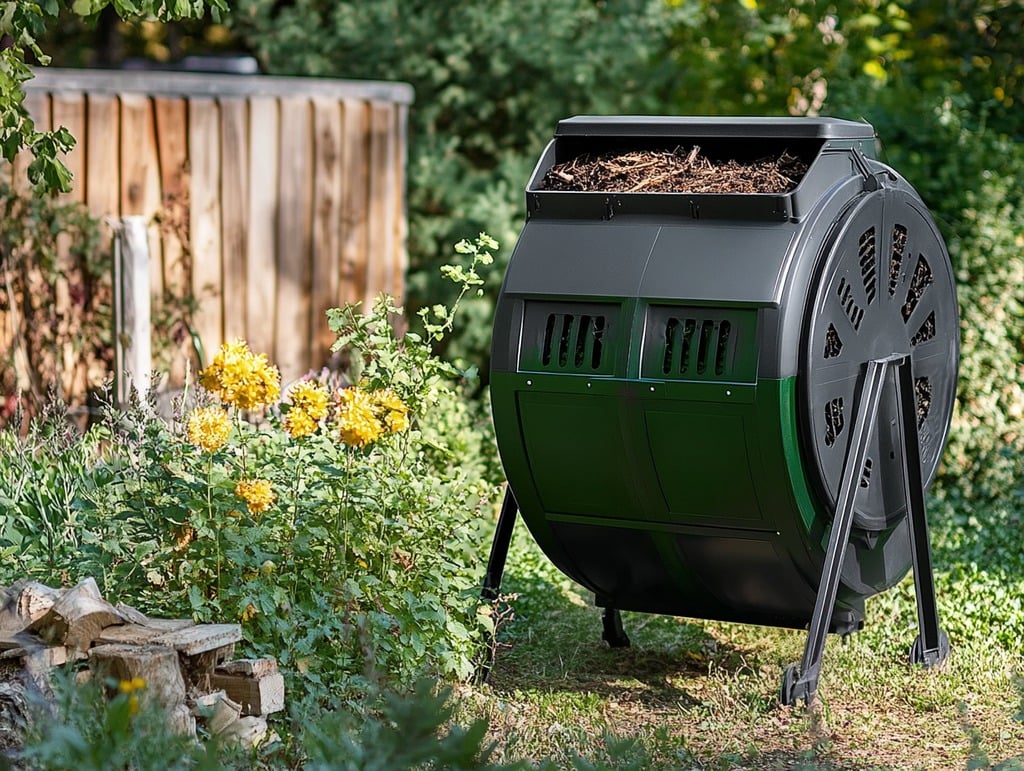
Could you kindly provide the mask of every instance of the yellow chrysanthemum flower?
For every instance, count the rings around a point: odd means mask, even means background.
[[[329,397],[327,388],[318,382],[306,380],[293,385],[289,390],[288,397],[294,408],[304,411],[312,420],[317,421],[325,417],[328,413]]]
[[[357,387],[350,387],[340,392],[338,408],[338,425],[342,441],[350,446],[363,447],[377,440],[383,433],[384,429],[374,412],[374,404],[369,394]]]
[[[269,481],[257,479],[255,480],[242,480],[237,483],[234,491],[236,495],[246,501],[249,513],[258,514],[264,512],[269,509],[276,499]]]
[[[400,433],[408,429],[409,425],[408,414],[408,409],[404,402],[390,389],[374,391],[373,400],[382,421],[387,430],[392,433]]]
[[[285,415],[283,422],[283,427],[292,438],[298,438],[311,435],[317,430],[318,424],[306,410],[294,407]]]
[[[221,407],[215,406],[197,408],[190,414],[187,425],[187,433],[189,441],[204,452],[211,453],[224,446],[227,442],[230,435],[231,425],[228,415]]]
[[[254,354],[245,341],[236,340],[223,344],[212,362],[200,375],[199,382],[204,388],[218,396],[225,403],[247,410],[264,406],[277,401],[280,395],[280,376],[276,368],[269,364],[265,354]]]

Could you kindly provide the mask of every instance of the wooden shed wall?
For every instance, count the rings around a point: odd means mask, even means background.
[[[40,128],[66,126],[79,141],[65,161],[76,177],[70,199],[84,202],[96,218],[141,215],[150,218],[151,290],[155,302],[166,292],[178,298],[192,292],[201,305],[192,320],[208,362],[222,341],[242,336],[279,366],[286,382],[326,363],[332,339],[323,312],[351,300],[370,303],[380,291],[402,298],[406,263],[405,173],[407,112],[413,92],[406,84],[163,72],[118,72],[44,69],[27,86],[27,106]]]

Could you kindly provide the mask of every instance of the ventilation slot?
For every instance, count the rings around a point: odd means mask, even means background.
[[[877,290],[876,247],[875,228],[871,227],[860,236],[859,243],[859,249],[858,253],[862,279],[868,304],[872,303],[876,296]]]
[[[825,335],[824,358],[829,359],[837,357],[841,354],[843,344],[834,325],[830,323]]]
[[[854,298],[852,286],[847,283],[845,277],[841,278],[837,289],[837,293],[840,302],[855,331],[858,331],[864,315],[863,309],[859,306]]]
[[[716,321],[711,319],[700,320],[691,318],[681,319],[671,317],[665,323],[665,340],[661,371],[665,375],[672,375],[721,376],[727,374],[730,364],[730,345],[733,329],[732,323],[727,320]]]
[[[907,227],[898,224],[893,227],[888,279],[888,290],[890,296],[894,296],[900,280],[900,275],[905,247],[907,242]]]
[[[914,346],[933,339],[936,335],[936,323],[934,310],[932,311],[912,338],[910,343]]]
[[[715,373],[718,377],[724,374],[726,368],[729,338],[731,333],[731,323],[728,321],[722,321],[719,326],[719,333],[717,343],[715,349]]]
[[[929,378],[925,377],[915,378],[914,385],[918,430],[923,425],[929,414],[932,400],[932,387]]]
[[[844,426],[843,397],[838,397],[825,404],[825,432],[824,439],[826,446],[830,447],[834,445],[837,438],[843,430]]]
[[[566,314],[557,314],[553,313],[548,315],[544,329],[541,362],[544,367],[557,368],[580,371],[588,369],[596,370],[602,365],[602,342],[606,327],[605,316]]]
[[[923,255],[919,255],[918,259],[902,311],[904,322],[908,322],[928,286],[932,284],[934,279],[930,266]]]
[[[865,489],[869,487],[872,468],[873,464],[871,458],[866,458],[860,482],[860,487]]]

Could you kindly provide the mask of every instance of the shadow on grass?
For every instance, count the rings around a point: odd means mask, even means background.
[[[687,682],[706,678],[712,669],[730,676],[759,666],[751,652],[716,639],[702,623],[672,617],[630,613],[623,613],[624,628],[632,644],[624,648],[611,648],[602,639],[601,609],[592,606],[588,593],[564,578],[533,575],[508,575],[504,589],[515,596],[510,602],[515,617],[499,633],[496,659],[488,681],[496,693],[526,691],[554,693],[571,692],[590,694],[619,704],[627,700],[651,708],[684,709],[701,705],[703,699],[691,692]]]

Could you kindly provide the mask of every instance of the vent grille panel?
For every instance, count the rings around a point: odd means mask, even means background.
[[[681,380],[733,382],[753,382],[756,378],[757,342],[755,334],[757,318],[757,310],[659,306],[653,305],[647,308],[647,325],[641,363],[641,374],[643,378]]]
[[[924,255],[919,255],[902,310],[903,322],[908,323],[926,290],[934,281],[932,270]]]
[[[837,294],[841,305],[855,331],[859,331],[860,326],[864,316],[864,311],[856,301],[854,295],[853,288],[844,277],[840,279],[837,289]]]
[[[844,401],[842,397],[838,397],[831,400],[825,404],[825,428],[824,441],[827,447],[832,447],[843,430],[845,424],[844,411]]]
[[[877,293],[876,242],[875,228],[871,227],[862,234],[859,240],[858,256],[862,279],[868,304],[874,302]]]
[[[902,225],[898,224],[894,226],[892,233],[890,259],[888,277],[888,291],[890,296],[894,296],[900,281],[900,275],[902,266],[903,256],[907,241],[907,228]]]
[[[843,346],[842,341],[834,325],[830,323],[826,331],[824,350],[824,358],[829,359],[837,357],[841,354]]]
[[[534,301],[527,301],[524,308],[522,341],[519,356],[519,370],[526,372],[549,372],[592,375],[613,375],[615,370],[614,352],[609,346],[610,334],[615,327],[620,308],[614,304]]]
[[[911,340],[911,344],[915,347],[920,344],[931,340],[935,338],[937,332],[935,312],[931,311],[928,316],[914,335]]]

